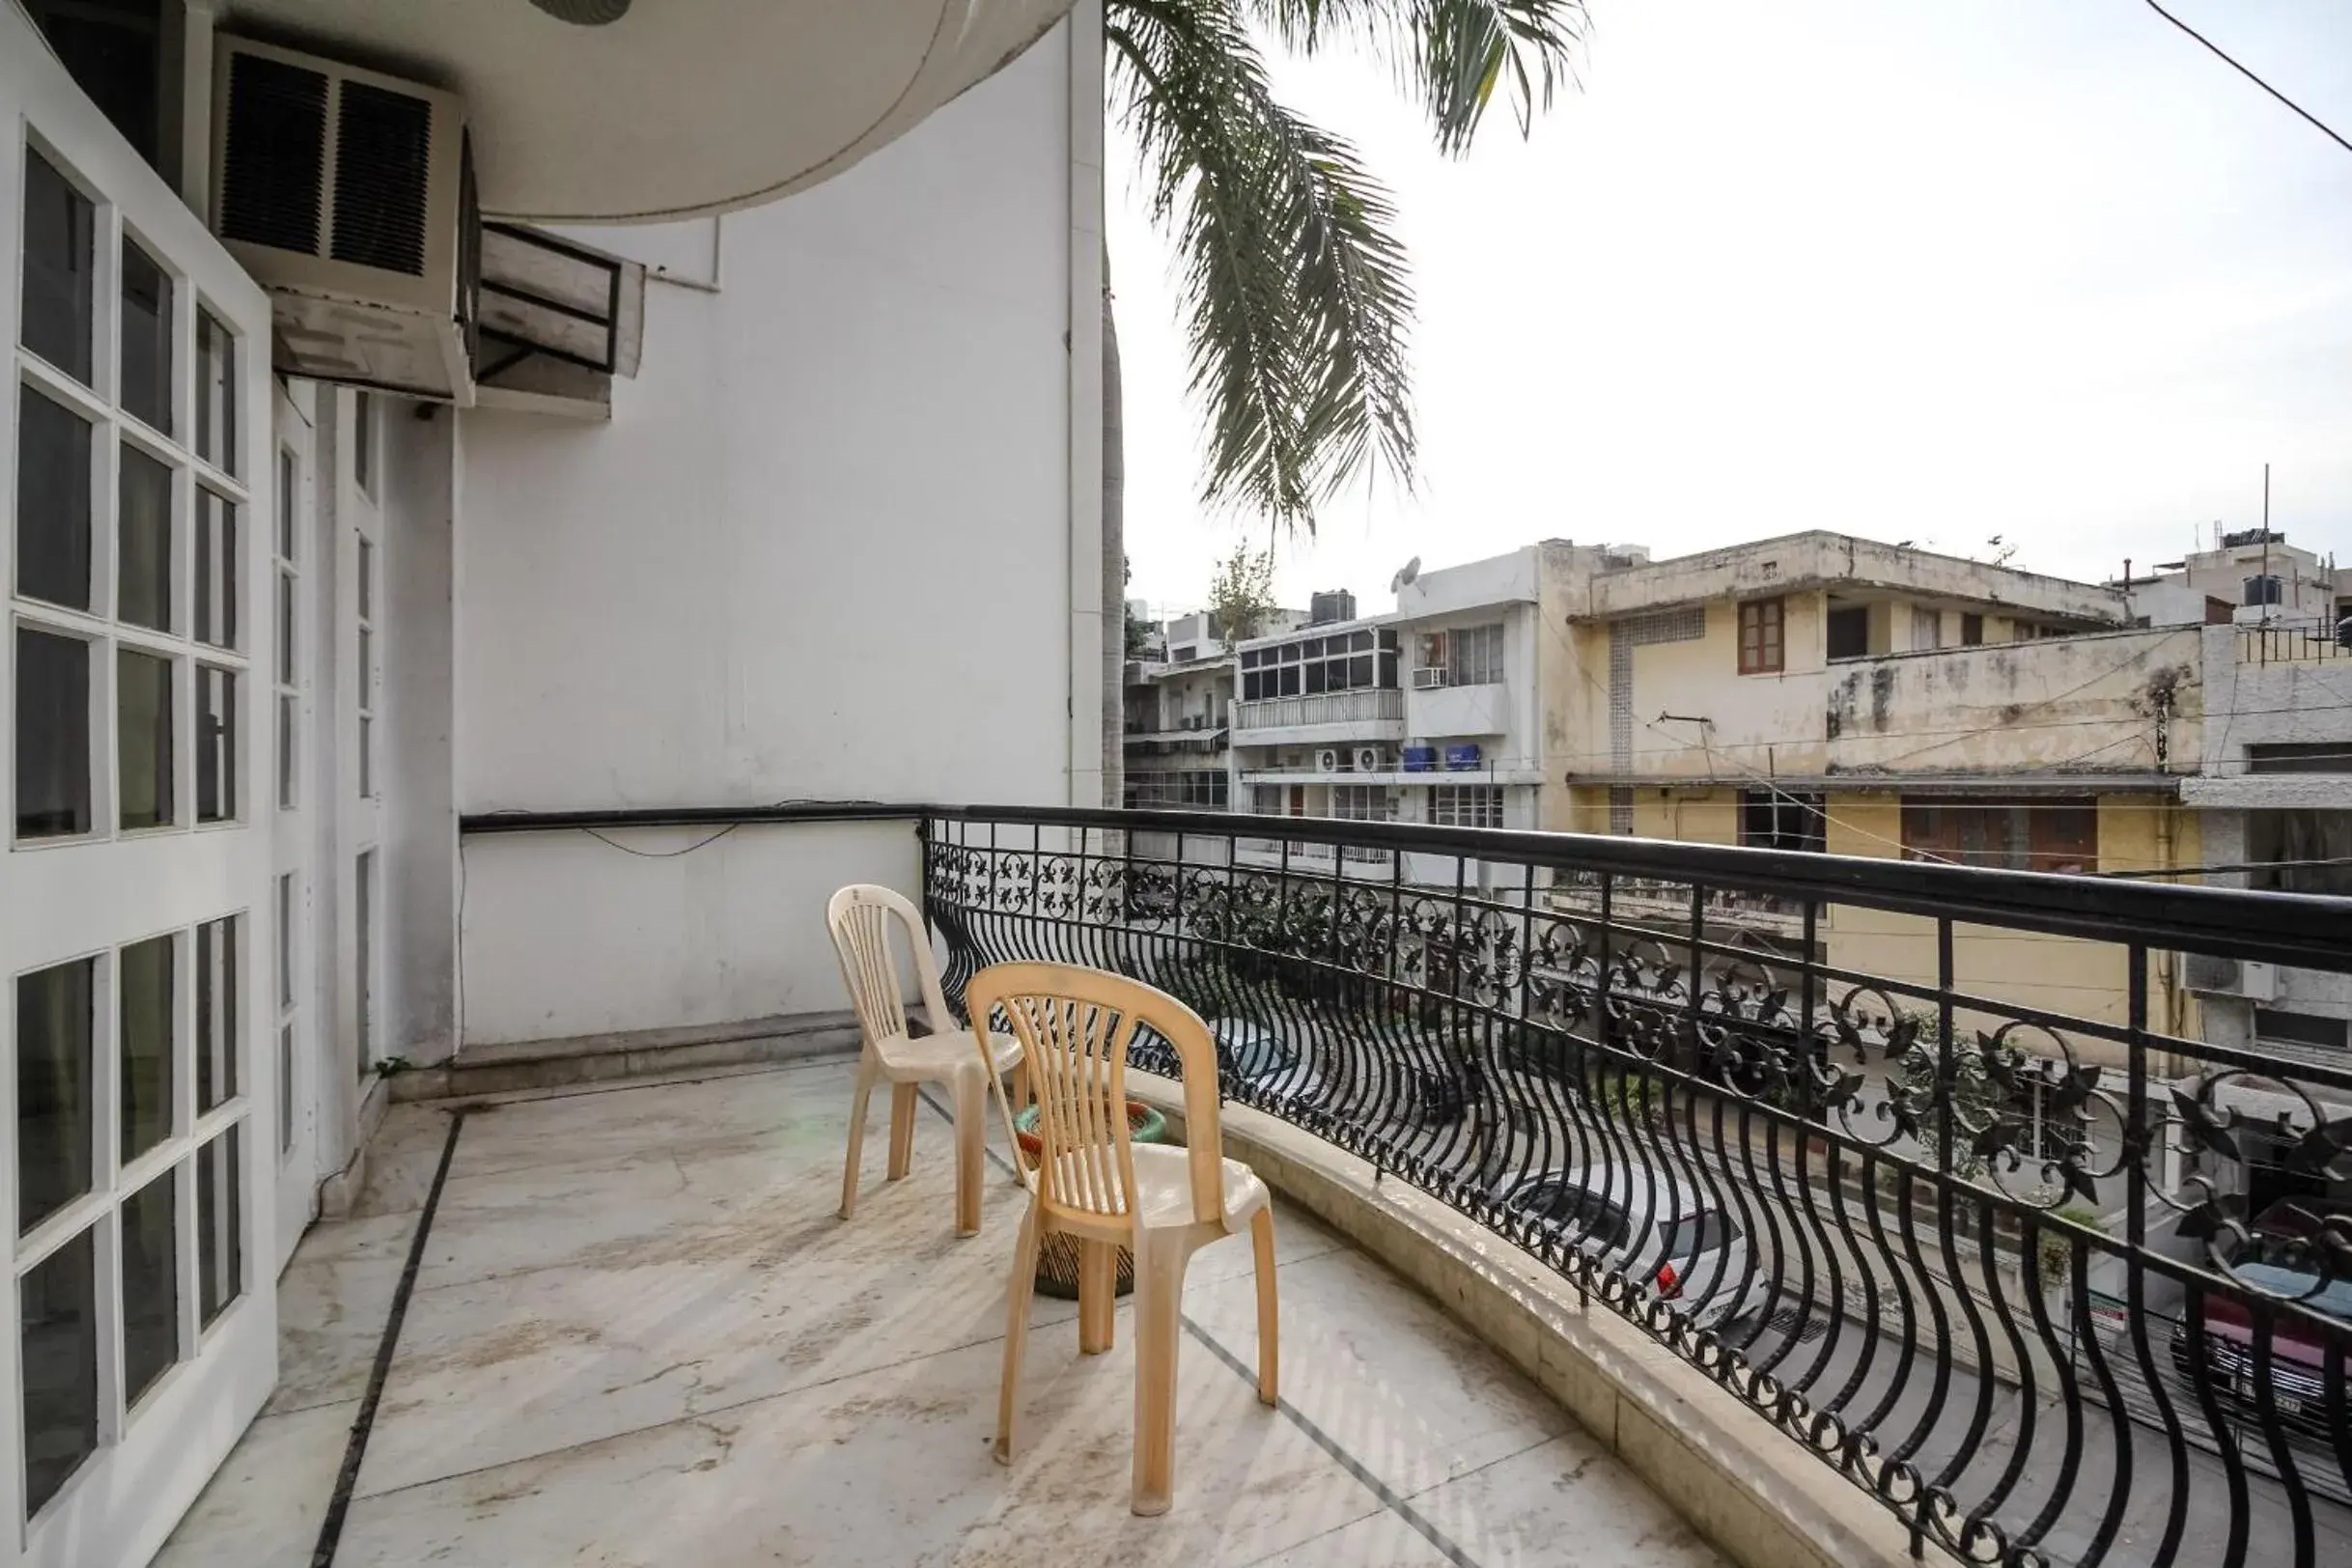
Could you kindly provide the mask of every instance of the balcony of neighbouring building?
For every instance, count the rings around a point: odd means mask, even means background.
[[[1369,688],[1246,700],[1233,704],[1232,721],[1237,742],[1255,746],[1344,742],[1354,741],[1399,742],[1404,739],[1404,694],[1396,688]]]
[[[989,1463],[1016,1190],[998,1167],[976,1239],[953,1239],[944,1119],[923,1119],[912,1178],[885,1186],[875,1152],[858,1218],[835,1218],[850,1066],[834,1056],[560,1092],[433,1101],[458,1078],[418,1075],[377,1140],[353,1218],[320,1228],[289,1274],[286,1367],[277,1402],[183,1526],[166,1567],[248,1560],[260,1531],[306,1547],[335,1503],[347,1432],[363,1426],[336,1561],[992,1561],[1053,1547],[1077,1560],[1541,1564],[1575,1542],[1597,1561],[1883,1564],[1933,1560],[2076,1563],[2333,1562],[2352,1549],[2351,1285],[2352,1061],[2198,1039],[2193,995],[2221,962],[2352,974],[2352,900],[1641,840],[1218,813],[849,805],[470,817],[468,854],[511,855],[587,827],[654,853],[663,832],[776,837],[778,966],[830,966],[816,910],[833,881],[882,879],[920,898],[952,1008],[985,965],[1048,958],[1144,978],[1190,1005],[1217,1037],[1225,1142],[1278,1196],[1284,1406],[1255,1406],[1246,1255],[1204,1252],[1186,1295],[1175,1511],[1150,1523],[1126,1512],[1131,1353],[1081,1359],[1067,1307],[1040,1302],[1022,1399],[1030,1443],[1008,1470]],[[1147,1037],[1130,1053],[1131,1092],[1176,1110],[1168,1050]],[[1785,937],[1725,928],[1730,906],[1773,911]],[[1457,875],[1408,883],[1403,862],[1453,862]],[[563,971],[593,985],[595,952],[577,949]]]

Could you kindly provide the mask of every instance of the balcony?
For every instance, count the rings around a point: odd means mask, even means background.
[[[1283,1062],[1226,1076],[1227,1139],[1283,1196],[1284,1412],[1251,1406],[1246,1261],[1206,1254],[1189,1292],[1176,1512],[1155,1523],[1124,1514],[1128,1365],[1078,1358],[1065,1306],[1040,1302],[1026,1401],[1034,1457],[1004,1471],[987,1462],[1013,1193],[992,1188],[979,1240],[950,1237],[942,1124],[926,1123],[912,1179],[868,1190],[854,1224],[832,1219],[847,1078],[839,1061],[464,1109],[408,1104],[379,1138],[361,1218],[314,1235],[290,1274],[287,1369],[276,1406],[189,1520],[166,1568],[241,1556],[263,1522],[294,1542],[316,1537],[353,1416],[376,1410],[343,1527],[343,1561],[979,1561],[1054,1548],[1074,1560],[1545,1563],[1580,1541],[1595,1561],[1710,1561],[1694,1528],[1734,1561],[1896,1562],[1904,1551],[1982,1563],[2334,1562],[2352,1550],[2352,1325],[2342,1314],[2352,1223],[2322,1200],[2352,1178],[2352,1066],[2203,1043],[2187,988],[2215,959],[2352,972],[2352,901],[1623,839],[1207,813],[848,806],[469,820],[470,835],[738,823],[752,835],[906,827],[952,1003],[983,965],[1044,957],[1130,972],[1279,1041]],[[1341,874],[1359,855],[1464,866],[1435,886]],[[1769,945],[1715,917],[1725,907],[1770,908],[1796,935]],[[1172,1063],[1147,1041],[1132,1058],[1147,1098]],[[404,1322],[383,1329],[405,1256],[416,1264]],[[1221,864],[1145,849],[1223,843]],[[1406,1271],[1445,1311],[1402,1289],[1381,1263]]]
[[[2259,666],[2282,663],[2308,663],[2336,660],[2352,661],[2352,614],[2339,619],[2320,618],[2282,619],[2235,627],[2236,656],[2238,662]]]
[[[1397,742],[1403,739],[1404,697],[1400,689],[1373,688],[1243,701],[1233,705],[1233,722],[1236,743],[1257,745],[1310,742],[1357,740]]]
[[[1079,1357],[1073,1302],[1037,1299],[1024,1378],[1024,1450],[1008,1469],[990,1460],[1002,1352],[1005,1270],[1022,1211],[1018,1191],[994,1170],[978,1237],[954,1237],[947,1123],[924,1111],[910,1179],[887,1185],[873,1137],[856,1219],[835,1218],[853,1063],[835,1058],[696,1081],[584,1092],[466,1108],[398,1106],[378,1139],[357,1215],[315,1228],[288,1272],[280,1383],[272,1403],[157,1560],[162,1568],[312,1561],[357,1420],[373,1419],[333,1539],[340,1564],[884,1564],[1005,1561],[1362,1564],[1528,1561],[1562,1537],[1665,1568],[1705,1568],[1717,1560],[1669,1508],[1466,1329],[1302,1212],[1277,1217],[1285,1406],[1270,1413],[1253,1396],[1254,1307],[1246,1245],[1205,1251],[1188,1274],[1174,1512],[1155,1521],[1128,1513],[1134,1329],[1123,1302],[1110,1355]],[[379,1345],[391,1347],[379,1388],[370,1383]]]

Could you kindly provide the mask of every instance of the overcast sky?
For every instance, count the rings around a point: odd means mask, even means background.
[[[1582,78],[1526,141],[1498,111],[1466,161],[1442,160],[1384,72],[1344,55],[1277,65],[1276,87],[1290,104],[1354,140],[1398,195],[1421,303],[1413,348],[1422,456],[1420,492],[1354,495],[1329,508],[1320,537],[1282,545],[1276,584],[1286,604],[1323,587],[1354,588],[1366,611],[1388,608],[1390,575],[1410,555],[1437,568],[1551,537],[1647,545],[1662,557],[1814,526],[1982,556],[1993,535],[2023,544],[2013,565],[2084,577],[2176,557],[2212,527],[2258,521],[2262,462],[2273,462],[2273,520],[2293,542],[2352,558],[2352,157],[2135,0],[1594,0]],[[1167,249],[1148,227],[1128,146],[1113,128],[1109,225],[1125,367],[1130,593],[1175,610],[1199,602],[1213,563],[1263,520],[1205,513]],[[2352,0],[2167,0],[2170,9],[2340,132],[2352,136]]]

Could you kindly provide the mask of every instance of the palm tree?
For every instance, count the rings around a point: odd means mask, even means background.
[[[1315,526],[1318,505],[1380,470],[1408,490],[1414,482],[1415,445],[1405,346],[1414,307],[1407,259],[1394,231],[1394,205],[1347,141],[1302,119],[1274,98],[1253,28],[1302,53],[1336,44],[1369,52],[1425,110],[1439,149],[1456,156],[1468,151],[1498,88],[1508,92],[1523,134],[1568,73],[1585,20],[1582,0],[1103,0],[1107,108],[1134,137],[1155,224],[1178,248],[1192,395],[1211,430],[1201,488],[1206,504],[1256,512],[1276,534]],[[1104,263],[1104,625],[1123,624],[1123,465],[1119,362],[1107,252]],[[1119,803],[1121,650],[1106,635],[1105,770],[1107,803]]]

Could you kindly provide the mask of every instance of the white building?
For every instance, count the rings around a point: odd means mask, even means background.
[[[1397,584],[1396,609],[1386,615],[1318,621],[1240,644],[1233,740],[1236,807],[1262,814],[1532,829],[1544,826],[1546,679],[1559,679],[1552,654],[1565,649],[1565,628],[1548,628],[1542,612],[1550,581],[1554,599],[1578,549],[1549,541],[1486,560],[1414,574]],[[1387,857],[1355,849],[1349,867],[1361,876],[1392,876]],[[1317,596],[1334,609],[1354,607],[1352,596]]]
[[[0,646],[9,835],[0,862],[0,1053],[12,1066],[0,1342],[0,1565],[144,1563],[269,1394],[276,1369],[275,1279],[312,1215],[349,1195],[394,1070],[497,1044],[735,1032],[840,1006],[821,903],[843,881],[913,882],[917,847],[902,826],[508,836],[461,845],[461,817],[517,809],[735,806],[820,797],[1096,803],[1100,791],[1100,40],[1091,9],[1057,26],[1068,0],[824,7],[753,4],[620,8],[332,0],[85,5],[0,5],[0,337],[15,372],[0,450],[11,630]]]

